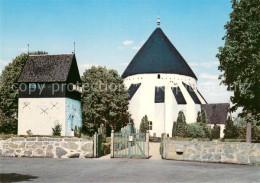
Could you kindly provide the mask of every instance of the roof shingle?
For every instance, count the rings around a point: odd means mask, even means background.
[[[74,58],[74,54],[62,54],[60,55],[29,55],[29,56],[18,80],[18,82],[65,82],[67,79],[68,75],[72,62]]]
[[[204,109],[206,111],[208,120],[208,124],[225,124],[227,118],[228,112],[230,105],[229,103],[219,103],[215,104],[201,104],[201,109]]]

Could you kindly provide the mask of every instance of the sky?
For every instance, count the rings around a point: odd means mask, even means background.
[[[81,74],[93,65],[98,66],[98,65],[117,70],[120,75],[124,70],[137,52],[156,28],[157,16],[160,16],[162,30],[184,58],[190,66],[198,78],[198,84],[200,91],[208,103],[221,103],[230,102],[230,93],[226,91],[226,87],[220,84],[218,77],[220,73],[217,68],[219,63],[216,55],[218,52],[218,47],[223,46],[224,42],[222,39],[225,33],[224,25],[229,21],[229,15],[232,10],[230,0],[166,0],[162,1],[156,0],[100,0],[102,1],[73,0],[0,0],[0,71],[19,54],[27,51],[27,44],[30,43],[30,51],[46,51],[50,54],[72,53],[74,49],[73,42],[77,43],[75,51],[78,64]]]

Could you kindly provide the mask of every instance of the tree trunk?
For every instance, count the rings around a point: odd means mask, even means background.
[[[247,125],[246,139],[247,144],[248,143],[251,143],[252,129],[252,122],[248,122]]]

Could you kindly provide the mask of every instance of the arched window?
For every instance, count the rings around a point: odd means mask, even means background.
[[[152,121],[150,121],[149,124],[149,130],[152,130]]]
[[[159,75],[158,73],[157,78],[160,79],[160,74]]]

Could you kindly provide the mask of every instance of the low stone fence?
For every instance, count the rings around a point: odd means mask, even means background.
[[[91,158],[95,157],[94,152],[94,140],[81,139],[77,138],[58,138],[36,137],[29,137],[25,138],[21,137],[17,137],[19,138],[0,139],[0,157],[37,157],[60,158]]]
[[[260,143],[251,143],[229,142],[201,142],[185,141],[181,141],[165,140],[163,143],[163,159],[180,160],[196,161],[211,162],[234,163],[241,164],[260,164]]]

